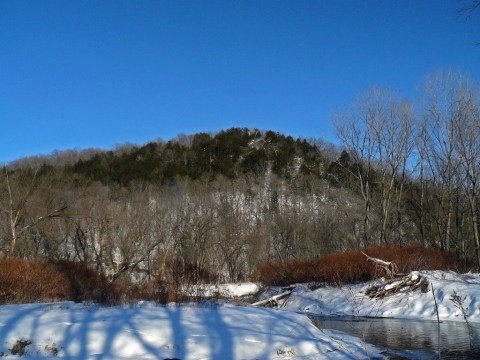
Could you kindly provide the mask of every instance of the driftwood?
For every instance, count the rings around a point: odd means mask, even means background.
[[[288,297],[292,292],[292,290],[288,290],[282,293],[271,297],[267,299],[256,302],[251,304],[253,306],[262,306],[277,307],[278,305],[278,300]]]
[[[368,261],[372,261],[376,266],[377,267],[383,269],[386,273],[387,277],[392,278],[399,276],[404,276],[404,274],[399,273],[399,272],[398,268],[396,264],[392,262],[388,262],[380,259],[371,257],[363,252],[361,253],[366,256]]]
[[[394,294],[411,292],[419,288],[425,293],[428,289],[428,280],[417,273],[406,275],[400,273],[396,264],[392,262],[385,261],[377,258],[374,258],[362,252],[362,254],[366,256],[368,261],[372,261],[377,267],[383,269],[390,280],[386,281],[381,284],[370,286],[364,293],[371,298],[383,298]]]
[[[419,288],[425,293],[428,289],[428,285],[429,283],[427,279],[417,273],[413,273],[402,277],[398,277],[378,285],[373,285],[368,288],[364,293],[371,298],[384,298],[384,297],[400,293],[405,293],[413,291]]]

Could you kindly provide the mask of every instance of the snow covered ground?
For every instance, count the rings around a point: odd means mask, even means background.
[[[18,343],[24,341],[27,358],[37,359],[59,358],[68,359],[217,359],[221,360],[240,359],[343,359],[381,358],[379,351],[355,338],[335,331],[322,331],[316,328],[306,316],[290,312],[259,308],[230,306],[171,306],[163,307],[150,303],[145,303],[127,307],[105,307],[65,302],[49,304],[8,305],[0,307],[0,359],[18,358],[12,354],[12,349],[19,350]]]
[[[233,283],[221,284],[213,284],[191,285],[187,287],[183,290],[185,294],[190,296],[209,297],[218,297],[218,296],[226,298],[242,297],[245,296],[253,295],[259,292],[261,288],[259,284],[248,282],[247,283],[231,284]]]
[[[473,322],[480,322],[480,274],[460,274],[450,271],[422,271],[411,275],[424,275],[433,286],[435,295],[434,299],[430,285],[426,294],[418,290],[408,293],[398,294],[379,299],[371,299],[364,294],[365,290],[375,282],[339,287],[325,287],[311,291],[305,286],[298,286],[292,295],[286,302],[282,308],[286,310],[323,315],[340,315],[355,316],[388,317],[410,319],[436,320],[437,316],[435,304],[436,299],[438,307],[438,312],[440,320],[464,321],[462,310],[451,298],[455,295],[461,299],[468,321]]]
[[[383,358],[379,350],[354,337],[339,332],[317,329],[306,316],[295,312],[328,315],[368,316],[436,320],[436,299],[440,320],[464,321],[462,309],[470,322],[480,322],[480,274],[459,275],[453,272],[437,271],[424,271],[411,274],[426,276],[435,290],[435,300],[430,287],[427,292],[416,291],[375,300],[364,295],[364,291],[375,282],[341,287],[324,287],[312,291],[305,285],[299,284],[288,299],[281,306],[280,310],[226,305],[198,305],[192,304],[163,306],[147,302],[126,306],[106,307],[68,302],[48,304],[0,305],[0,358],[10,359],[18,357],[11,353],[25,350],[28,358],[39,359],[59,358],[64,359],[217,359],[221,360],[286,359],[368,359]],[[206,295],[219,294],[238,296],[252,293],[256,288],[255,284],[229,285],[202,288],[200,292]],[[451,299],[455,296],[463,302],[462,308]]]

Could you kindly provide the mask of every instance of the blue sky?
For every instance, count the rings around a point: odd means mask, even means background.
[[[217,1],[67,0],[0,0],[0,163],[31,155],[48,154],[55,150],[98,148],[108,149],[127,142],[140,144],[160,138],[167,140],[177,135],[239,127],[270,129],[294,136],[322,138],[333,141],[334,135],[330,122],[333,113],[350,105],[359,93],[374,84],[392,87],[408,98],[413,98],[426,74],[441,69],[461,70],[478,81],[480,77],[480,46],[474,46],[475,41],[480,41],[480,11],[467,21],[455,14],[462,4],[455,0],[358,0],[276,1],[221,0]]]

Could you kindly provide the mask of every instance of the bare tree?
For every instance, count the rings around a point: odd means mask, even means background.
[[[334,121],[337,132],[344,145],[348,149],[354,160],[354,168],[352,172],[358,180],[359,188],[365,203],[364,228],[365,237],[370,232],[370,213],[373,205],[372,182],[372,177],[377,176],[375,183],[380,189],[380,201],[377,207],[380,212],[380,242],[387,243],[389,239],[388,225],[391,220],[393,203],[396,199],[397,211],[397,218],[396,229],[399,230],[401,223],[401,212],[399,208],[402,201],[403,185],[406,179],[406,167],[413,148],[412,109],[409,103],[400,100],[391,90],[373,87],[358,99],[356,107],[351,112],[336,117]]]
[[[378,170],[380,177],[378,181],[381,192],[381,221],[380,238],[385,245],[391,240],[388,227],[390,222],[394,222],[392,226],[397,233],[397,241],[401,241],[402,212],[401,208],[404,184],[406,180],[407,164],[413,149],[413,113],[411,105],[407,102],[398,100],[395,94],[390,90],[374,88],[369,97],[368,110],[372,115],[370,130],[373,134],[375,149],[375,156],[379,166]],[[394,205],[396,209],[396,221],[392,219]]]
[[[31,206],[30,202],[35,191],[38,190],[38,176],[39,168],[31,169],[24,169],[11,172],[4,166],[3,173],[3,179],[4,191],[6,194],[4,203],[2,205],[2,210],[8,219],[9,233],[10,238],[7,253],[15,256],[19,239],[40,223],[46,220],[60,217],[68,205],[64,204],[54,208],[49,207],[53,202],[43,205],[41,214],[27,216]]]
[[[115,239],[113,238],[112,229],[115,225],[115,220],[119,221],[124,219],[114,219],[113,214],[111,196],[111,192],[108,187],[95,183],[87,187],[74,190],[76,201],[72,204],[71,211],[72,217],[68,225],[70,233],[70,245],[67,251],[73,258],[91,266],[95,266],[97,270],[104,271],[111,263],[107,257],[112,251]]]
[[[423,154],[429,169],[431,183],[437,188],[434,194],[437,198],[438,212],[435,218],[442,238],[441,247],[450,250],[454,199],[460,185],[459,172],[460,162],[457,143],[458,142],[456,125],[459,113],[456,100],[457,94],[453,84],[455,75],[449,72],[430,75],[425,83],[422,98],[422,126],[424,134]]]
[[[470,230],[470,244],[475,250],[477,259],[480,265],[480,239],[478,219],[478,204],[480,173],[480,113],[479,90],[478,86],[461,74],[449,71],[432,75],[427,79],[424,89],[422,101],[423,125],[426,134],[424,138],[426,143],[424,152],[429,171],[429,184],[434,187],[431,192],[437,196],[432,199],[433,219],[437,224],[442,247],[448,250],[452,247],[454,229],[456,238],[455,246],[461,237],[461,252],[466,253],[466,247],[464,231],[467,219]]]
[[[370,223],[372,200],[371,179],[373,172],[375,158],[374,157],[374,138],[369,130],[372,119],[368,111],[365,112],[359,107],[348,112],[335,115],[333,122],[338,135],[343,144],[353,159],[353,170],[348,169],[357,180],[358,188],[364,202],[363,229],[363,246],[369,245],[370,239]]]
[[[477,260],[480,267],[480,235],[478,217],[479,208],[478,199],[480,192],[479,185],[480,187],[480,105],[478,88],[473,88],[462,82],[457,100],[458,108],[458,119],[457,126],[459,153],[464,180],[464,184],[468,200],[474,242]]]

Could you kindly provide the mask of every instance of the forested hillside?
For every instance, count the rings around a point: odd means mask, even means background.
[[[152,280],[177,284],[187,281],[238,281],[253,278],[261,264],[313,259],[335,252],[362,249],[374,245],[403,245],[412,243],[449,250],[466,262],[473,261],[478,264],[479,234],[480,127],[478,91],[462,79],[446,77],[432,80],[425,92],[420,110],[385,89],[374,88],[363,95],[352,109],[338,114],[334,122],[343,144],[336,146],[320,141],[298,139],[271,131],[234,128],[211,134],[182,135],[167,142],[157,141],[142,145],[125,145],[110,151],[95,150],[58,152],[49,156],[23,159],[4,167],[0,175],[0,246],[2,257],[15,256],[29,259],[55,261],[66,260],[80,262],[97,269],[113,280],[127,276],[138,282]]]
[[[2,249],[4,255],[16,255],[34,259],[73,260],[92,265],[113,277],[134,267],[136,273],[146,276],[168,276],[167,271],[183,272],[195,280],[203,279],[244,280],[252,274],[258,264],[274,260],[285,260],[295,257],[307,258],[356,246],[347,229],[351,226],[346,210],[353,207],[355,196],[346,189],[331,185],[332,175],[326,172],[332,161],[325,155],[334,151],[326,145],[324,150],[309,142],[272,132],[233,128],[214,135],[202,134],[179,137],[166,143],[159,141],[140,146],[126,146],[113,151],[91,151],[88,156],[71,152],[43,158],[25,159],[2,170]]]

